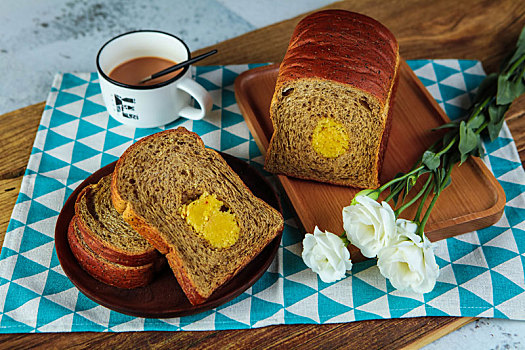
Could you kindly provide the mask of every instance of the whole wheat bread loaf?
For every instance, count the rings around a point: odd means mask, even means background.
[[[99,255],[95,252],[83,241],[77,225],[77,217],[74,216],[69,225],[67,235],[68,241],[72,252],[80,265],[89,275],[102,282],[119,288],[130,289],[148,285],[153,279],[155,275],[163,266],[163,261],[159,260],[140,266],[127,266],[110,261]]]
[[[205,148],[199,136],[181,127],[151,135],[140,140],[128,148],[117,162],[112,180],[111,191],[114,206],[123,216],[125,220],[162,253],[165,254],[177,280],[191,303],[195,305],[204,302],[213,292],[236,274],[282,231],[283,219],[280,213],[252,194],[239,177],[216,151]],[[185,219],[184,212],[191,203],[196,203],[206,195],[213,196],[215,202],[221,203],[220,212],[236,220],[239,230],[233,244],[222,248],[213,245]]]
[[[114,208],[111,201],[111,175],[103,177],[97,184],[88,185],[79,193],[75,205],[75,214],[77,218],[77,226],[83,242],[98,255],[112,262],[128,266],[141,266],[164,258],[149,243],[130,226]]]
[[[313,180],[363,188],[374,188],[379,186],[379,176],[390,127],[393,98],[396,86],[399,61],[398,43],[392,33],[380,23],[364,15],[340,10],[328,10],[312,14],[300,21],[292,35],[286,54],[281,64],[274,94],[271,103],[270,114],[274,129],[265,160],[265,167],[268,171]]]

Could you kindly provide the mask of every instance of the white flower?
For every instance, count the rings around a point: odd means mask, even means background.
[[[381,250],[378,254],[378,260],[377,264],[382,275],[390,280],[391,284],[397,289],[403,291],[410,291],[418,293],[425,293],[429,292],[434,288],[439,272],[439,267],[436,263],[434,255],[430,241],[424,236],[423,240],[415,233],[418,226],[414,222],[402,219],[398,219],[396,223],[399,235],[398,240],[391,245]]]
[[[361,250],[362,254],[366,257],[371,258],[375,257],[380,250],[389,244],[396,237],[395,215],[391,207],[385,202],[379,203],[371,198],[359,195],[355,197],[352,205],[343,208],[343,226],[350,242]]]
[[[306,265],[319,275],[322,281],[326,283],[334,282],[344,277],[347,270],[352,269],[352,264],[350,260],[350,254],[345,244],[341,238],[334,234],[328,231],[322,232],[316,226],[314,230],[314,234],[306,234],[303,243],[303,248],[302,257]]]

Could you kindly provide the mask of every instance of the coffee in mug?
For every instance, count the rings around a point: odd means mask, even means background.
[[[168,68],[177,64],[176,62],[160,57],[139,57],[127,61],[117,66],[109,73],[109,77],[114,80],[125,84],[134,85],[152,85],[169,80],[177,76],[182,70],[182,68],[176,71],[142,83],[139,82],[144,78]]]
[[[106,42],[98,52],[96,63],[103,100],[110,115],[121,123],[140,128],[148,128],[161,126],[169,123],[180,117],[196,120],[201,119],[210,111],[213,104],[210,94],[200,85],[192,79],[189,66],[183,68],[166,76],[161,77],[143,84],[137,84],[140,80],[178,62],[182,62],[190,59],[190,52],[186,44],[174,35],[158,31],[146,30],[140,30],[120,35]],[[197,103],[199,108],[194,107],[191,102],[192,97]],[[163,66],[157,70],[158,65]],[[124,71],[121,76],[120,70]]]

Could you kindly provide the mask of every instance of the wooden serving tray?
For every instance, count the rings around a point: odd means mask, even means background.
[[[452,171],[452,184],[442,193],[433,210],[426,227],[426,233],[430,240],[436,241],[489,226],[498,221],[502,214],[506,200],[503,189],[479,157],[470,159]],[[402,60],[400,70],[400,78],[394,105],[392,127],[381,176],[381,183],[385,183],[399,172],[406,172],[427,148],[440,137],[440,133],[431,129],[450,121],[444,112],[415,75],[406,62]],[[358,189],[293,178],[282,175],[277,175],[295,210],[305,232],[312,232],[316,225],[322,230],[326,230],[339,234],[343,233],[342,220],[342,208],[350,204]],[[265,154],[273,131],[273,127],[269,115],[269,108],[275,85],[278,72],[278,64],[253,69],[245,72],[238,76],[235,82],[235,93],[240,109],[255,140],[262,153]],[[409,219],[414,217],[417,204],[403,212],[401,216]],[[356,248],[351,247],[351,251],[357,252]]]

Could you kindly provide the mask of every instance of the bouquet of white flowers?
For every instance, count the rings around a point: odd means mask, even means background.
[[[433,207],[442,191],[450,184],[452,168],[457,164],[462,164],[470,156],[483,157],[482,137],[493,140],[497,137],[504,121],[504,116],[512,101],[525,92],[525,27],[517,42],[515,51],[504,60],[500,74],[489,74],[480,85],[472,105],[464,118],[442,125],[439,129],[448,129],[441,140],[437,142],[428,149],[407,173],[398,175],[393,179],[377,189],[367,189],[357,193],[350,205],[342,209],[344,233],[341,237],[326,231],[322,232],[316,227],[313,234],[306,234],[303,244],[303,261],[326,282],[333,282],[343,278],[352,265],[347,247],[350,242],[359,248],[364,256],[370,258],[377,258],[377,264],[382,275],[389,279],[392,285],[399,290],[426,293],[434,288],[439,271],[430,242],[424,234],[424,229]],[[402,211],[416,203],[420,200],[414,219],[408,220],[399,218]],[[427,177],[423,186],[410,200],[407,196],[419,179]],[[383,202],[378,202],[380,194],[388,189],[389,193]],[[428,198],[430,202],[423,216],[423,209]],[[391,200],[394,204],[395,210],[388,204]]]
[[[385,202],[379,203],[372,198],[358,194],[351,205],[343,208],[343,222],[345,233],[342,237],[329,232],[322,232],[316,227],[313,234],[306,234],[303,244],[303,250],[302,257],[307,266],[319,275],[322,281],[327,283],[336,281],[345,277],[346,271],[351,269],[352,265],[347,247],[349,242],[359,248],[365,257],[372,258],[377,257],[377,264],[382,275],[389,279],[394,287],[401,290],[423,293],[429,292],[433,289],[439,273],[439,268],[436,262],[430,241],[423,235],[418,234],[418,226],[415,222],[403,219],[397,219],[393,209]]]

